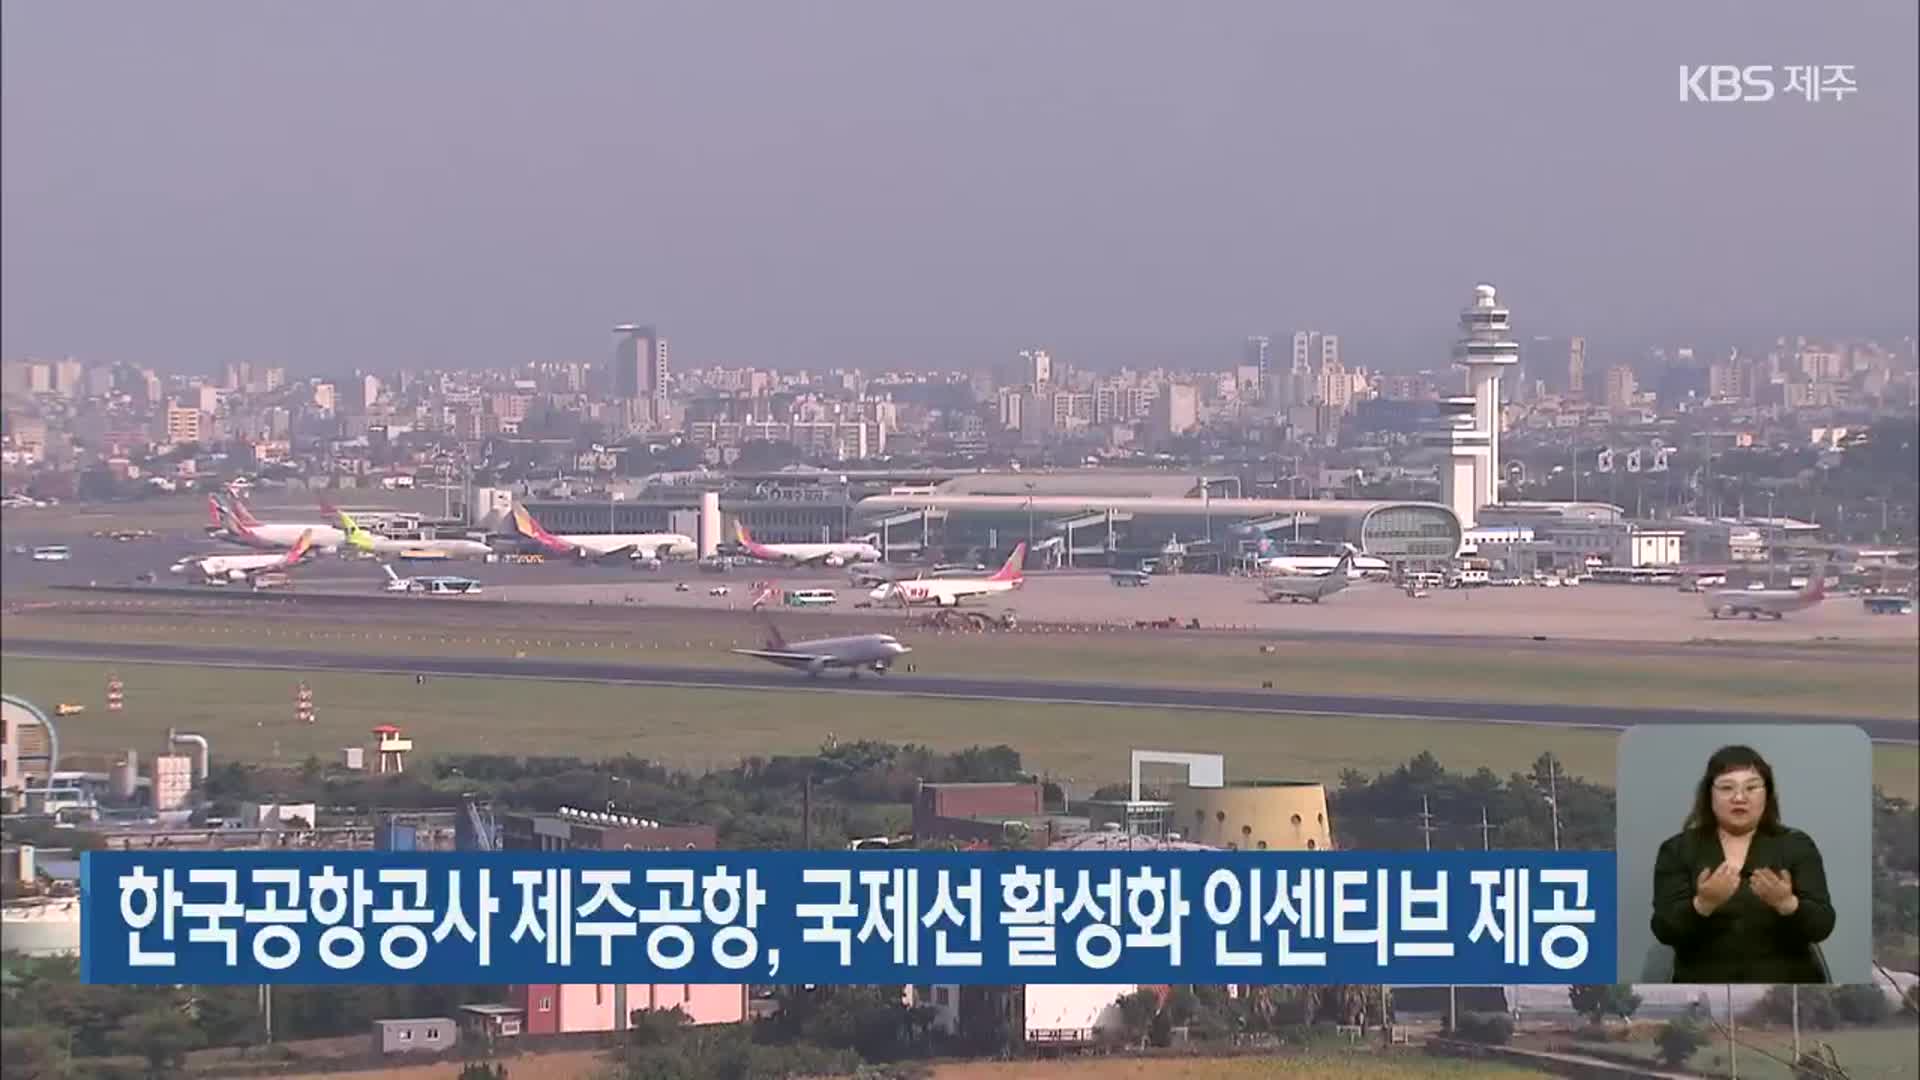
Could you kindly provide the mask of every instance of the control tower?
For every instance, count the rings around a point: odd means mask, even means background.
[[[1455,511],[1465,527],[1476,523],[1478,508],[1499,502],[1500,477],[1501,376],[1504,370],[1518,363],[1520,346],[1511,336],[1510,312],[1498,303],[1493,285],[1477,284],[1471,304],[1460,313],[1461,336],[1453,351],[1454,363],[1466,369],[1468,395],[1472,402],[1472,423],[1470,428],[1456,412],[1441,437],[1452,450],[1448,467],[1443,472],[1443,501]]]

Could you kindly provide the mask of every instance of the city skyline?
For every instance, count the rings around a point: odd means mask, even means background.
[[[978,7],[913,17],[881,6],[842,6],[833,20],[766,6],[746,20],[690,9],[583,6],[533,17],[506,7],[465,7],[458,51],[435,5],[165,15],[145,9],[10,4],[5,11],[4,357],[78,357],[208,372],[242,359],[308,373],[606,361],[609,325],[652,324],[675,343],[675,367],[974,369],[1038,344],[1087,369],[1233,364],[1248,335],[1339,334],[1346,363],[1399,372],[1444,365],[1462,283],[1493,280],[1518,313],[1516,335],[1587,336],[1598,372],[1655,343],[1762,342],[1781,335],[1894,339],[1914,332],[1917,267],[1914,11],[1910,6],[1751,4],[1732,9],[1632,4],[1587,12],[1491,3],[1350,11],[1229,5],[1201,14],[1122,6]],[[1675,74],[1683,63],[1852,64],[1861,88],[1846,101],[1719,105],[1678,101]]]

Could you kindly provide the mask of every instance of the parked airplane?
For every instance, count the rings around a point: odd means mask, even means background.
[[[873,544],[863,541],[761,544],[754,541],[745,526],[736,522],[735,529],[738,544],[751,556],[760,560],[798,567],[817,564],[838,567],[858,562],[879,563],[884,556]]]
[[[691,537],[676,533],[605,534],[572,534],[558,535],[550,533],[522,506],[516,505],[511,514],[518,534],[550,553],[572,555],[581,559],[594,561],[621,558],[655,560],[675,556],[690,556],[697,553],[698,545]]]
[[[891,583],[924,578],[950,578],[983,575],[987,567],[977,564],[940,564],[930,568],[915,566],[894,566],[883,563],[861,562],[848,567],[848,576],[851,583],[857,586],[876,586]]]
[[[224,521],[224,538],[247,546],[270,550],[287,550],[304,534],[311,533],[313,546],[324,552],[337,551],[347,540],[347,534],[335,525],[323,522],[262,522],[256,519],[239,496],[229,493],[229,504]],[[210,502],[218,509],[217,499],[210,494]]]
[[[1350,578],[1358,578],[1370,573],[1386,573],[1391,569],[1383,559],[1360,553],[1350,545],[1316,542],[1297,542],[1275,543],[1263,543],[1258,561],[1259,568],[1274,573],[1302,576],[1320,576],[1331,572],[1343,557],[1351,556],[1347,571]]]
[[[733,649],[734,653],[763,660],[805,672],[811,677],[817,677],[825,670],[836,668],[847,670],[850,678],[857,678],[863,669],[884,675],[898,658],[912,652],[892,635],[871,634],[788,643],[773,623],[769,621],[767,642],[763,649]]]
[[[1266,579],[1262,584],[1262,591],[1268,602],[1315,602],[1348,588],[1354,557],[1352,553],[1343,554],[1333,567],[1316,575],[1282,575]]]
[[[963,598],[1007,592],[1020,588],[1024,584],[1023,565],[1028,545],[1023,541],[1016,546],[1004,565],[992,575],[981,577],[924,578],[890,583],[875,588],[868,594],[874,601],[891,601],[907,605],[929,604],[940,607],[957,607]]]
[[[451,576],[400,577],[389,564],[381,564],[388,578],[384,591],[400,593],[424,593],[430,595],[473,595],[483,592],[482,583],[470,578]]]
[[[1805,587],[1801,589],[1721,589],[1707,594],[1706,602],[1709,613],[1713,618],[1746,616],[1754,620],[1764,615],[1780,621],[1787,613],[1797,612],[1816,605],[1825,599],[1825,568],[1818,568],[1811,574]]]
[[[290,550],[279,554],[237,555],[217,555],[198,558],[184,558],[170,567],[170,572],[177,574],[197,573],[205,585],[222,585],[247,581],[259,575],[288,570],[305,560],[313,552],[311,534],[303,534]]]
[[[404,558],[468,558],[483,557],[493,550],[484,542],[461,538],[399,539],[375,535],[360,527],[347,512],[335,510],[341,526],[345,531],[345,543],[351,549],[376,555],[389,555]]]

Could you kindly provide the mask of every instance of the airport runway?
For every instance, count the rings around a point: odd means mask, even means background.
[[[840,674],[814,679],[782,670],[750,671],[586,661],[419,656],[370,657],[311,651],[161,644],[118,644],[9,639],[3,646],[9,657],[352,672],[537,679],[695,688],[881,694],[1006,702],[1217,710],[1255,713],[1398,718],[1617,730],[1640,724],[1721,723],[1805,723],[1858,725],[1877,742],[1906,745],[1920,743],[1915,721],[1873,718],[1742,713],[1671,708],[1647,709],[1301,694],[1275,690],[1113,686],[1062,681],[976,679],[902,673],[851,680]]]

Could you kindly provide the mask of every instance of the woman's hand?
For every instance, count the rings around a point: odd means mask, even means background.
[[[1786,870],[1761,869],[1754,872],[1749,879],[1749,884],[1755,895],[1782,916],[1792,915],[1798,909],[1798,899],[1794,892],[1790,873]]]
[[[1701,872],[1696,881],[1696,894],[1692,904],[1698,913],[1704,916],[1710,915],[1731,898],[1740,886],[1740,868],[1729,862],[1724,862],[1717,867]]]

